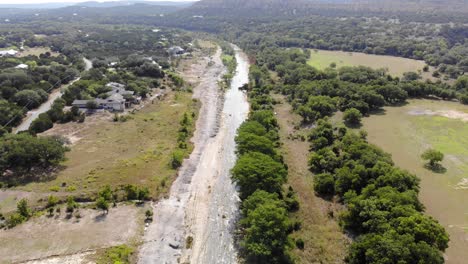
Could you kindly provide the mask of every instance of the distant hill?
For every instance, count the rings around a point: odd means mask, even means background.
[[[122,1],[115,1],[105,2],[91,1],[78,3],[74,4],[78,6],[95,7],[111,7],[124,6],[128,6],[136,4],[146,4],[148,5],[167,6],[188,7],[194,3],[194,1],[177,1],[179,2],[173,1],[152,1],[130,0],[124,1],[126,0]]]
[[[0,9],[54,9],[72,6],[99,7],[107,7],[128,6],[136,4],[142,4],[162,6],[166,6],[187,7],[193,4],[195,1],[157,1],[131,0],[124,0],[122,1],[100,2],[96,1],[80,2],[58,2],[48,3],[26,4],[0,4]]]
[[[194,14],[202,15],[249,16],[253,17],[265,15],[285,15],[296,16],[318,14],[331,10],[334,12],[341,10],[352,11],[358,12],[363,11],[382,12],[407,11],[439,12],[443,11],[468,12],[468,0],[200,0],[186,10]]]

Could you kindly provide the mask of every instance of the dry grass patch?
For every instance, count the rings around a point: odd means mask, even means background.
[[[406,58],[390,56],[368,54],[356,52],[333,51],[323,50],[311,50],[311,57],[308,64],[322,70],[330,66],[330,64],[335,63],[337,68],[345,66],[366,66],[375,69],[383,68],[388,69],[388,73],[395,76],[402,77],[404,72],[422,72],[423,78],[426,79],[434,79],[431,75],[434,70],[431,66],[429,72],[425,73],[423,69],[426,64],[424,61],[410,59]]]
[[[51,56],[57,56],[60,54],[56,52],[52,52],[50,48],[48,47],[34,47],[30,48],[28,47],[23,51],[21,51],[20,56],[23,57],[30,56],[28,55],[38,56],[47,52],[51,52]]]
[[[68,160],[64,163],[65,169],[59,172],[55,180],[46,182],[32,183],[17,188],[25,190],[40,192],[47,192],[51,190],[76,194],[87,195],[92,194],[105,185],[116,186],[129,184],[142,185],[149,188],[154,199],[159,197],[167,191],[176,175],[176,171],[170,168],[169,164],[172,152],[177,148],[178,131],[180,127],[179,123],[184,113],[188,111],[198,112],[198,104],[191,99],[191,93],[170,93],[162,102],[156,100],[134,114],[130,114],[130,119],[125,122],[114,122],[110,119],[101,120],[83,128],[75,137],[80,138],[67,155]],[[192,146],[189,146],[186,152],[190,154]]]
[[[302,228],[298,231],[292,234],[293,239],[303,239],[305,246],[303,250],[295,248],[292,252],[297,259],[299,263],[343,263],[343,261],[349,241],[342,232],[335,218],[336,214],[340,209],[340,205],[338,204],[326,201],[316,196],[313,189],[313,175],[308,169],[309,144],[300,140],[294,140],[291,136],[299,132],[305,134],[307,131],[295,131],[294,126],[300,122],[300,117],[291,112],[291,106],[286,103],[282,103],[275,106],[279,124],[281,129],[280,132],[281,141],[283,145],[281,149],[288,167],[288,183],[296,191],[300,204],[300,208],[298,212],[292,214],[292,219],[299,220],[302,224]],[[275,95],[275,99],[283,101],[283,98]]]

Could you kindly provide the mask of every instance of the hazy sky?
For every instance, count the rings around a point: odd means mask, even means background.
[[[32,3],[34,4],[41,3],[45,3],[64,2],[79,2],[96,1],[94,0],[0,0],[0,4],[22,4],[24,3],[28,4]],[[188,1],[186,0],[148,0],[151,1],[156,1],[154,2],[161,1],[175,1],[173,2]],[[98,0],[98,2],[110,2],[115,1],[117,0]],[[188,0],[190,1],[192,0]]]

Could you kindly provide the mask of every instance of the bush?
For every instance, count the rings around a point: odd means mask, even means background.
[[[172,155],[171,158],[170,165],[172,169],[176,169],[180,168],[184,159],[185,155],[184,151],[180,150],[175,150]]]
[[[57,205],[59,201],[58,197],[54,196],[55,195],[50,195],[48,198],[48,199],[46,207],[48,208],[52,208],[56,205]]]
[[[429,166],[433,168],[434,167],[440,162],[444,159],[444,154],[441,152],[434,149],[427,149],[421,156],[421,158],[428,161]]]
[[[11,215],[10,216],[6,221],[6,225],[8,228],[12,228],[26,221],[26,218],[20,214],[18,213],[15,213]]]
[[[295,243],[297,248],[303,250],[305,246],[305,244],[303,240],[303,239],[300,238],[296,240]]]
[[[53,123],[48,114],[47,113],[43,113],[39,115],[37,119],[34,120],[31,124],[29,128],[30,133],[35,134],[43,132],[53,127]]]
[[[335,191],[335,181],[334,176],[328,173],[323,173],[325,174],[321,174],[315,175],[314,180],[314,189],[316,193],[322,196],[325,196],[334,195]]]
[[[360,124],[361,123],[362,115],[360,111],[358,109],[354,108],[349,108],[351,109],[347,109],[344,113],[343,119],[345,123],[352,126],[356,126]]]
[[[70,214],[74,212],[74,211],[78,206],[78,204],[77,204],[72,196],[69,196],[67,199],[67,203],[66,212]]]

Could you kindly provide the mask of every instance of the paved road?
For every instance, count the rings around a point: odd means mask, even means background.
[[[48,100],[36,109],[28,111],[26,117],[22,120],[21,124],[16,127],[13,131],[15,133],[28,130],[32,122],[37,119],[39,115],[46,112],[51,109],[54,101],[62,96],[62,90],[80,79],[79,77],[66,85],[63,85],[58,88],[53,90],[49,95]],[[85,70],[88,70],[92,68],[92,62],[84,57],[85,66]]]

